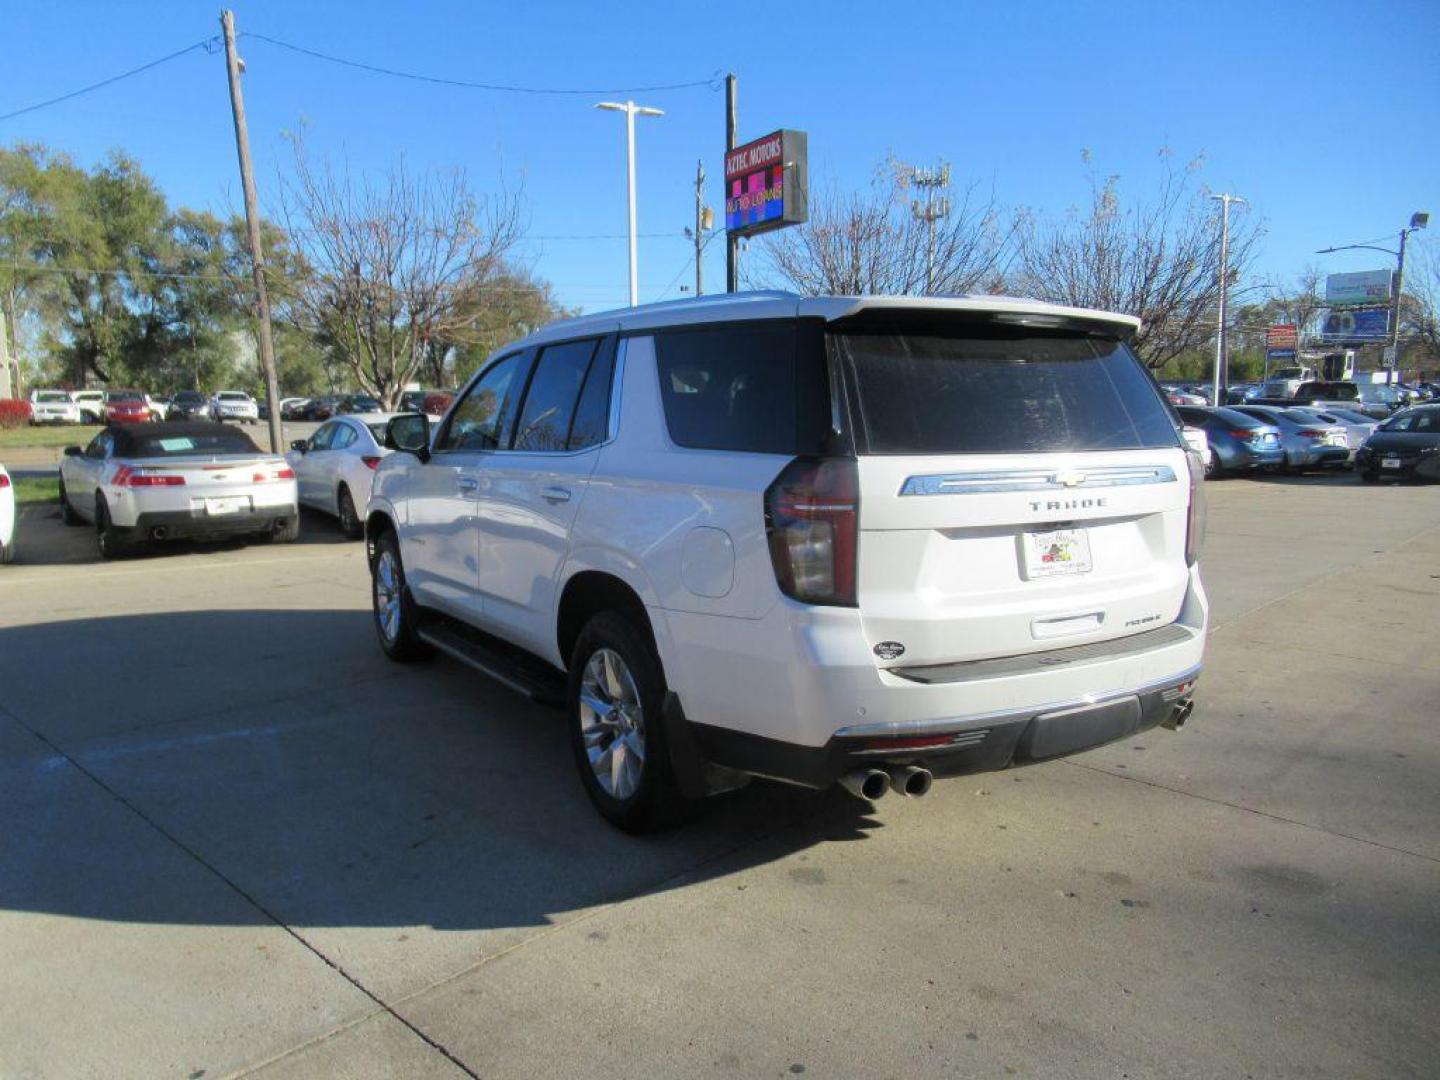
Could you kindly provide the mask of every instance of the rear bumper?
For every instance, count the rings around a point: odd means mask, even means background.
[[[1268,449],[1261,449],[1239,444],[1228,446],[1221,445],[1213,447],[1214,451],[1220,459],[1222,466],[1227,469],[1239,469],[1256,468],[1275,465],[1282,465],[1287,461],[1284,449],[1278,446]]]
[[[1148,632],[1016,656],[926,668],[877,664],[862,614],[856,609],[811,607],[785,602],[758,621],[665,611],[656,633],[668,682],[682,704],[703,756],[715,764],[810,786],[824,785],[858,764],[923,762],[939,775],[994,769],[1084,749],[1165,721],[1174,702],[1187,695],[1203,660],[1209,606],[1197,568],[1192,568],[1175,622]]]
[[[866,724],[839,731],[822,747],[810,747],[702,724],[690,724],[694,742],[704,760],[730,769],[813,788],[825,788],[857,769],[907,765],[923,767],[939,778],[991,771],[1063,757],[1135,735],[1188,713],[1199,667],[1152,685],[988,716],[959,718],[943,722],[866,731]],[[949,736],[948,742],[920,747],[909,744]]]
[[[183,511],[148,512],[139,514],[133,526],[117,527],[123,538],[138,541],[180,539],[213,539],[275,531],[296,517],[298,510],[293,506],[262,506],[249,513],[206,516]]]

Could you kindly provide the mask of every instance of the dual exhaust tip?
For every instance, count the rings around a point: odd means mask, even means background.
[[[913,766],[896,766],[888,769],[872,768],[857,769],[843,776],[840,781],[841,785],[853,795],[871,802],[879,801],[889,789],[907,797],[920,797],[929,792],[933,782],[933,776],[929,770]]]

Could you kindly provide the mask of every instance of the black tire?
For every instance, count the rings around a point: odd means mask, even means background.
[[[95,522],[98,552],[105,559],[123,558],[136,552],[141,546],[125,538],[113,523],[106,503],[103,498],[99,498],[96,505]]]
[[[1372,483],[1378,482],[1379,478],[1379,472],[1369,469],[1359,470],[1359,474],[1363,482]]]
[[[682,820],[695,806],[680,792],[669,756],[662,713],[667,689],[661,665],[643,628],[617,612],[603,612],[591,618],[578,637],[570,660],[566,694],[567,720],[574,757],[583,784],[595,808],[612,824],[632,834],[651,832]],[[627,795],[619,797],[604,788],[590,759],[582,727],[581,694],[588,665],[604,649],[619,655],[638,695],[640,713],[638,726],[643,750],[638,781]],[[614,744],[622,742],[618,735],[595,747],[614,753]]]
[[[68,498],[62,477],[59,482],[59,497],[61,505],[62,519],[63,523],[68,526],[79,526],[85,524],[84,519],[75,511]]]
[[[364,524],[358,517],[348,486],[341,484],[338,490],[337,501],[338,518],[341,530],[347,538],[354,540],[362,539],[364,535]]]
[[[398,540],[394,532],[386,530],[377,537],[371,568],[372,578],[372,608],[377,636],[386,657],[397,662],[412,662],[432,656],[434,650],[417,636],[419,612],[406,583]],[[388,605],[392,595],[396,603],[392,611]],[[392,628],[388,620],[392,613],[396,620]],[[383,581],[388,565],[390,577]]]

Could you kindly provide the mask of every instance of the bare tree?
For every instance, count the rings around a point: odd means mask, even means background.
[[[1403,295],[1401,299],[1401,334],[1409,340],[1402,342],[1402,365],[1407,372],[1421,372],[1434,382],[1440,369],[1440,251],[1433,246],[1420,244],[1412,240],[1413,247],[1407,261]]]
[[[1153,369],[1208,342],[1214,334],[1220,260],[1219,227],[1206,189],[1198,184],[1199,157],[1178,170],[1164,151],[1165,167],[1158,190],[1149,201],[1122,202],[1118,176],[1090,177],[1090,206],[1057,219],[1027,215],[1022,235],[1018,290],[1045,300],[1133,314],[1144,321],[1136,342],[1139,353]],[[1260,231],[1252,217],[1232,212],[1229,249],[1229,281],[1241,279],[1252,261]]]
[[[943,294],[999,290],[1010,254],[1013,227],[1001,223],[992,198],[981,198],[974,183],[951,201],[951,215],[934,222],[933,255],[928,224],[912,213],[905,168],[892,160],[877,170],[869,191],[811,193],[809,222],[766,237],[762,243],[764,261],[756,274],[747,276],[749,284],[782,285],[808,295],[925,294],[928,262],[933,257],[932,293]]]
[[[412,176],[401,163],[378,184],[358,182],[327,164],[313,165],[297,137],[294,178],[281,183],[281,211],[288,233],[311,270],[293,299],[297,321],[341,356],[361,388],[393,409],[406,384],[432,364],[436,345],[457,346],[481,338],[487,329],[488,293],[506,272],[507,260],[521,236],[519,197],[504,193],[484,199],[472,194],[462,171]]]

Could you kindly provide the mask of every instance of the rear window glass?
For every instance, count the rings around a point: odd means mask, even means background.
[[[106,400],[113,402],[120,402],[143,401],[145,396],[137,391],[113,391],[106,394]]]
[[[842,332],[833,336],[836,352],[849,363],[870,454],[1022,453],[1168,447],[1180,444],[1176,428],[1156,387],[1127,346],[1118,341],[1065,334],[1038,334],[1031,330],[997,330],[953,335]]]
[[[816,438],[802,439],[802,429],[810,426],[804,411],[817,395],[823,395],[828,408],[828,392],[820,380],[820,357],[798,357],[799,328],[794,320],[769,323],[722,324],[694,330],[677,330],[656,335],[655,344],[661,392],[671,440],[681,447],[786,454],[802,453],[802,443],[809,442],[812,452]],[[804,396],[798,388],[802,383],[808,388]]]
[[[61,392],[46,392],[42,391],[36,393],[36,400],[40,403],[67,403],[71,400],[68,394]]]
[[[223,392],[218,395],[219,399],[223,401],[239,401],[241,402],[249,400],[248,395],[243,393],[231,392]]]
[[[250,454],[259,452],[254,442],[243,432],[232,430],[210,432],[143,436],[134,437],[133,448],[126,451],[126,456],[141,458],[153,458],[199,454]]]

